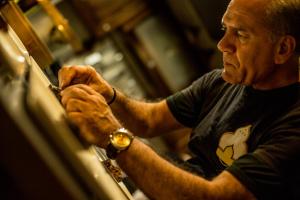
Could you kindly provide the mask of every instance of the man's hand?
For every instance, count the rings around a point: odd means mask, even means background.
[[[95,144],[105,149],[109,141],[109,134],[121,127],[121,126],[117,119],[115,118],[105,100],[102,96],[90,87],[86,85],[81,84],[77,84],[68,87],[61,92],[62,99],[61,101],[64,107],[71,122],[75,124],[79,128],[81,136],[90,143]]]
[[[59,71],[58,77],[59,81],[59,85],[61,89],[65,89],[67,87],[71,85],[80,84],[85,84],[89,86],[99,93],[100,94],[106,99],[106,102],[108,102],[112,99],[113,95],[113,91],[112,88],[107,81],[104,80],[96,71],[93,67],[89,66],[63,66]]]

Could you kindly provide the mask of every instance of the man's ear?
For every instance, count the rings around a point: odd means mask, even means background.
[[[294,53],[296,46],[296,42],[295,38],[289,35],[284,35],[286,36],[282,36],[277,43],[275,55],[275,64],[282,64],[286,62]]]

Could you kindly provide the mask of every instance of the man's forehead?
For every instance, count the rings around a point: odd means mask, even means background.
[[[258,8],[260,7],[264,7],[274,0],[230,0],[228,6],[228,7],[236,5],[238,5],[246,7],[254,7]]]
[[[254,22],[258,23],[263,24],[263,19],[265,15],[265,12],[266,2],[271,0],[232,0],[229,4],[226,11],[223,16],[222,21],[233,22],[242,22],[240,23]]]

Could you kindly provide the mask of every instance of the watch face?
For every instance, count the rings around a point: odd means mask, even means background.
[[[122,149],[123,149],[129,146],[131,142],[131,138],[125,133],[117,132],[119,133],[115,133],[111,139],[111,142],[113,146],[121,150]]]

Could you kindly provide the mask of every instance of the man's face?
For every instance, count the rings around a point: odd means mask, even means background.
[[[265,5],[264,1],[258,0],[232,0],[225,13],[222,20],[222,24],[225,31],[223,38],[219,41],[218,46],[219,50],[223,53],[223,61],[224,69],[222,75],[223,79],[228,82],[234,84],[241,84],[261,87],[268,83],[269,76],[274,69],[274,61],[275,45],[270,36],[270,32],[264,24],[263,19],[264,12],[263,11]]]

